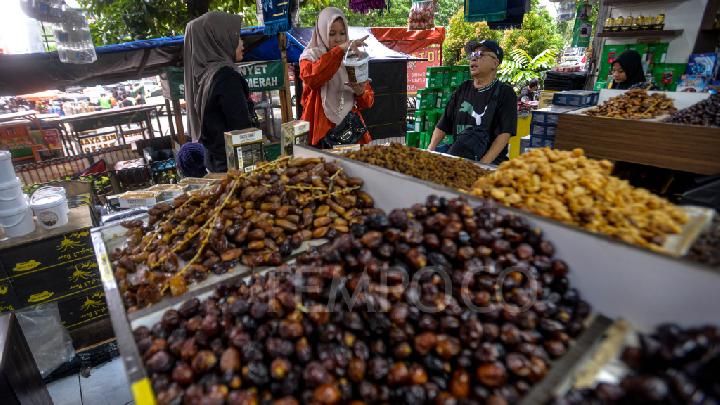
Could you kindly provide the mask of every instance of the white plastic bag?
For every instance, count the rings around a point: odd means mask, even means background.
[[[73,359],[75,352],[69,333],[61,323],[60,315],[56,302],[31,307],[16,311],[16,316],[35,360],[37,366],[43,378],[47,376],[59,366]]]

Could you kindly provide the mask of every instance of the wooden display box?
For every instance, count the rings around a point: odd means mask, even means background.
[[[706,175],[720,174],[720,128],[694,126],[647,121],[618,119],[569,114],[562,114],[559,118],[554,148],[568,150],[581,147],[589,157],[635,163]]]

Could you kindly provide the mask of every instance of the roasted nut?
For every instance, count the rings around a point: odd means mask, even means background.
[[[666,235],[680,232],[683,224],[688,220],[682,209],[673,205],[666,200],[651,194],[646,190],[633,188],[628,182],[611,175],[612,165],[609,161],[600,161],[587,158],[582,150],[564,151],[544,148],[533,150],[503,164],[495,171],[481,178],[473,185],[472,194],[482,197],[490,197],[504,204],[528,210],[537,214],[583,227],[589,231],[603,233],[630,243],[656,250],[662,250],[662,244]],[[553,250],[551,245],[545,249],[540,245],[541,252],[545,254]],[[610,198],[610,196],[624,195],[624,199]]]

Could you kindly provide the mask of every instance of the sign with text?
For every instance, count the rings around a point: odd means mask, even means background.
[[[427,67],[441,66],[441,44],[433,44],[423,48],[422,48],[412,53],[413,56],[428,59],[425,61],[409,61],[407,67],[407,90],[408,94],[415,94],[417,90],[426,88],[426,71]]]
[[[282,61],[278,60],[272,61],[261,61],[236,64],[235,70],[244,76],[248,83],[251,92],[255,92],[281,89],[284,85],[284,71]]]

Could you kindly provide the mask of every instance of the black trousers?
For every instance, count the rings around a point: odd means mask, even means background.
[[[219,173],[228,171],[227,158],[224,150],[220,151],[216,150],[211,150],[206,148],[204,158],[205,167],[212,173]]]

